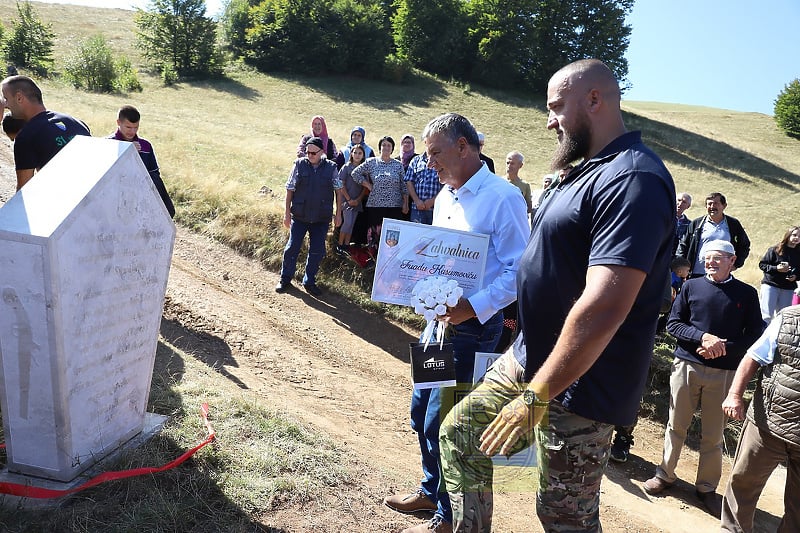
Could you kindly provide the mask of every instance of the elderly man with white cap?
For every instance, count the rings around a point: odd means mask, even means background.
[[[721,497],[716,491],[721,476],[722,462],[723,431],[726,420],[721,405],[730,387],[737,367],[749,346],[761,335],[764,325],[760,315],[757,291],[749,285],[736,279],[731,275],[736,259],[734,248],[729,241],[716,240],[706,243],[702,249],[706,275],[685,282],[673,305],[666,328],[677,340],[670,382],[670,408],[664,443],[663,459],[654,476],[643,484],[647,494],[658,494],[672,485],[676,480],[675,469],[694,413],[700,403],[702,433],[699,462],[695,485],[697,496],[710,513],[719,519],[721,512]]]

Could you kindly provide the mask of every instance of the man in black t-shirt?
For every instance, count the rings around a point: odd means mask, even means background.
[[[85,123],[68,115],[46,110],[43,103],[41,90],[32,79],[26,76],[16,75],[4,79],[0,85],[2,93],[2,107],[10,109],[12,117],[24,120],[25,124],[15,139],[14,152],[18,190],[32,178],[34,173],[38,171],[76,135],[92,135]]]

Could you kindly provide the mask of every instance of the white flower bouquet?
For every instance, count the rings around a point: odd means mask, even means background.
[[[442,345],[444,338],[445,326],[440,319],[446,314],[448,307],[454,307],[463,295],[463,289],[459,286],[457,281],[441,276],[431,276],[420,280],[413,286],[411,301],[416,313],[424,317],[427,323],[423,336],[426,349],[435,331],[437,341]]]

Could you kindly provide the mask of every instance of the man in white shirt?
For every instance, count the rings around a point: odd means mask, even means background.
[[[454,327],[454,334],[447,340],[453,344],[457,383],[463,384],[472,382],[475,352],[493,352],[500,337],[503,321],[502,309],[516,299],[516,276],[518,261],[526,246],[529,230],[526,204],[518,189],[490,171],[479,159],[480,149],[477,132],[467,119],[454,113],[448,113],[432,120],[424,129],[423,138],[427,148],[428,166],[436,171],[444,187],[437,197],[434,209],[433,225],[489,235],[489,245],[482,288],[470,297],[460,299],[454,307],[448,309],[445,320]],[[414,390],[411,402],[411,426],[418,433],[424,476],[420,488],[411,494],[388,496],[383,503],[400,512],[435,511],[433,519],[418,526],[404,530],[403,533],[452,532],[452,511],[446,489],[440,478],[439,426],[441,421],[454,403],[455,388]]]

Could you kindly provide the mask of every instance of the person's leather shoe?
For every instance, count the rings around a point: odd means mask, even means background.
[[[399,494],[386,497],[383,503],[391,509],[399,512],[409,514],[422,511],[436,511],[437,505],[426,496],[420,488],[416,492],[409,494]]]
[[[276,284],[275,288],[275,292],[278,293],[284,293],[288,291],[291,287],[292,286],[290,281],[280,281]]]
[[[709,514],[719,519],[721,518],[722,506],[722,496],[713,491],[709,492],[704,492],[696,491],[696,494],[705,507]]]
[[[672,484],[656,476],[655,476],[643,482],[643,487],[646,493],[652,495],[659,494],[664,490],[672,486]]]
[[[308,283],[303,285],[303,286],[308,293],[316,297],[318,297],[322,295],[322,291],[316,284],[312,283]]]
[[[453,533],[452,525],[441,518],[440,516],[436,515],[431,519],[417,526],[405,529],[400,533]]]

